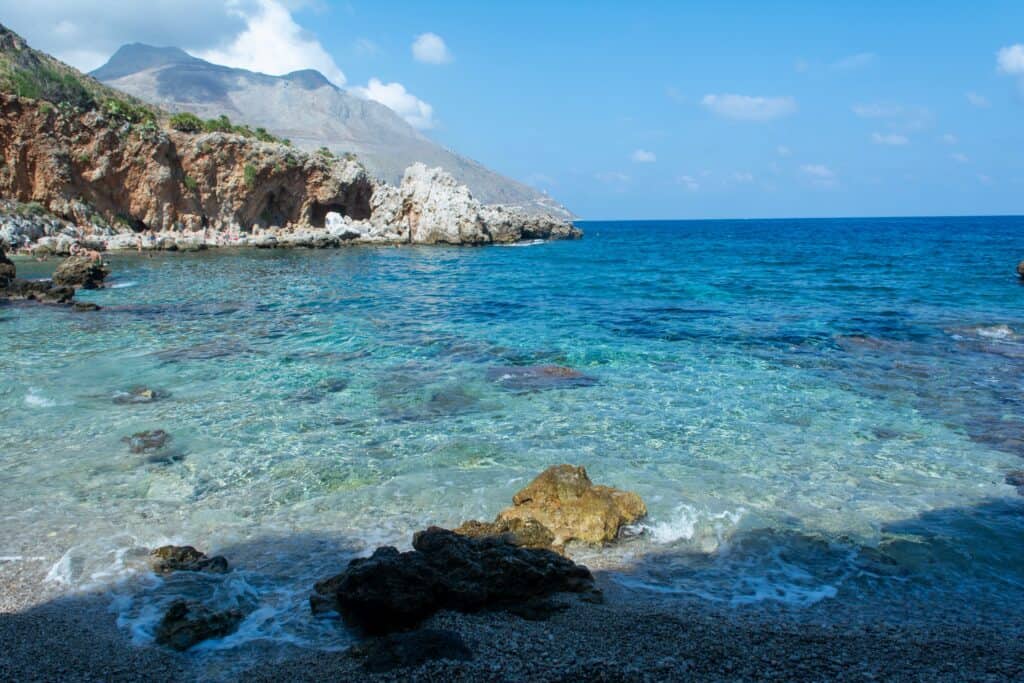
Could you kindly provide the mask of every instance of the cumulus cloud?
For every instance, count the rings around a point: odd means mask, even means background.
[[[1015,44],[1010,46],[1001,48],[997,53],[997,63],[999,70],[1006,74],[1015,75],[1024,75],[1024,44]]]
[[[414,59],[420,62],[438,65],[452,62],[454,59],[445,42],[442,37],[434,33],[428,32],[416,36],[412,44],[411,48]]]
[[[838,183],[837,174],[830,168],[823,164],[805,164],[800,167],[801,172],[810,179],[813,184],[824,188],[828,188],[835,187]]]
[[[656,157],[655,153],[642,149],[635,149],[631,155],[631,160],[635,163],[652,163],[656,161]]]
[[[732,94],[707,94],[700,100],[703,106],[717,115],[730,119],[754,121],[762,121],[775,119],[790,115],[797,110],[797,104],[794,98],[787,96],[769,97]]]
[[[117,3],[106,0],[48,0],[41,2],[3,2],[4,24],[19,32],[33,45],[84,71],[100,67],[117,48],[127,43],[138,42],[160,46],[176,46],[203,58],[233,66],[275,74],[313,67],[341,86],[345,81],[344,74],[316,39],[298,26],[289,10],[300,2],[275,0],[151,0],[145,2]]]
[[[959,163],[969,163],[969,158],[965,155],[961,153],[955,153],[950,156],[953,160]]]
[[[945,133],[941,139],[944,143],[949,145],[953,145],[957,144],[958,140],[957,136],[951,133]]]
[[[783,145],[779,145],[776,150],[778,155],[781,157],[787,157],[791,156],[791,150],[787,146]]]
[[[974,92],[965,92],[965,97],[972,106],[979,108],[988,108],[990,105],[989,99],[984,96]]]
[[[371,78],[366,87],[353,87],[349,91],[360,97],[378,102],[393,110],[415,128],[423,130],[432,128],[437,124],[433,118],[433,110],[432,106],[408,92],[402,84],[397,82],[385,83],[376,78]]]
[[[748,183],[753,182],[754,178],[753,174],[749,172],[745,171],[737,171],[732,174],[733,180],[738,183]]]
[[[300,27],[294,20],[286,7],[275,0],[259,0],[254,4],[235,0],[227,3],[231,11],[244,20],[246,28],[225,44],[212,49],[197,51],[195,55],[212,62],[273,75],[279,75],[303,69],[316,69],[338,86],[345,85],[345,75],[316,38]]]
[[[899,132],[913,131],[928,127],[932,123],[933,115],[929,108],[918,106],[907,106],[890,103],[858,103],[851,108],[854,114],[860,118],[884,120],[888,126]]]
[[[908,144],[909,140],[906,136],[894,133],[890,134],[884,134],[876,132],[871,134],[871,138],[874,144],[892,146],[903,146]]]

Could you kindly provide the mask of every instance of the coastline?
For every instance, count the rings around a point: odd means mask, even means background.
[[[132,645],[127,633],[118,627],[106,596],[96,593],[62,596],[44,583],[46,562],[0,563],[0,636],[6,651],[0,658],[0,675],[6,680],[135,680],[154,677],[223,680],[431,680],[650,681],[673,680],[1012,680],[1024,675],[1024,634],[1019,623],[964,627],[952,617],[929,617],[900,624],[838,620],[811,620],[792,613],[720,607],[697,598],[661,599],[656,595],[620,586],[609,573],[595,573],[606,598],[602,605],[569,599],[570,608],[544,621],[529,621],[499,611],[468,614],[441,612],[427,620],[423,627],[458,632],[473,654],[472,661],[436,660],[418,666],[370,674],[346,648],[328,652],[280,645],[249,646],[218,655],[178,654],[159,647]]]

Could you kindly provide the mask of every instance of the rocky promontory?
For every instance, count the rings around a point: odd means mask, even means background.
[[[171,115],[120,94],[27,45],[19,36],[0,26],[0,65],[19,77],[0,81],[0,200],[0,240],[12,249],[37,248],[67,254],[75,243],[93,249],[194,249],[219,246],[328,247],[354,243],[421,244],[484,244],[579,237],[581,232],[565,220],[508,207],[483,205],[445,171],[415,163],[407,169],[400,185],[393,186],[371,177],[355,157],[299,150],[261,130],[231,124],[227,119],[205,122]]]

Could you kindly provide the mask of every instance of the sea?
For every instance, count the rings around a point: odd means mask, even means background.
[[[953,611],[966,622],[1020,617],[1024,586],[1024,487],[1024,401],[1024,285],[1014,269],[1024,255],[1024,217],[868,219],[581,222],[583,240],[488,247],[355,247],[336,250],[233,250],[112,256],[110,287],[77,296],[103,307],[95,313],[21,303],[0,308],[0,563],[38,563],[54,591],[106,596],[122,628],[139,644],[152,642],[155,625],[171,600],[183,596],[247,612],[237,633],[198,645],[191,656],[213,656],[255,644],[340,649],[352,639],[339,622],[312,617],[307,601],[313,584],[382,544],[408,549],[415,530],[494,517],[527,482],[553,463],[583,464],[594,482],[637,491],[650,514],[606,548],[570,548],[570,555],[619,585],[672,606],[677,600],[723,610],[858,615],[870,621],[897,621]],[[171,542],[226,556],[234,569],[229,574],[153,576],[146,562],[148,549]],[[133,454],[124,437],[159,428],[171,436],[164,449]],[[20,260],[21,277],[46,277],[56,264]],[[157,392],[152,403],[131,400],[138,386]]]

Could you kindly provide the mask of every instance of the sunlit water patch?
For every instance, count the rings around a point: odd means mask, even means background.
[[[1014,611],[1024,590],[1024,500],[1004,478],[1023,466],[1024,291],[1011,270],[1024,252],[1024,221],[1017,219],[588,224],[582,242],[531,244],[531,249],[363,248],[318,252],[234,252],[114,258],[115,288],[79,294],[104,309],[87,315],[50,307],[8,306],[0,313],[0,481],[10,494],[0,499],[0,558],[39,557],[38,547],[58,547],[48,579],[67,590],[110,589],[113,609],[135,641],[149,642],[162,609],[182,595],[248,614],[237,634],[201,645],[199,655],[266,642],[338,648],[348,639],[338,623],[311,618],[307,600],[312,583],[343,568],[348,559],[384,543],[406,547],[417,528],[493,517],[530,478],[555,462],[585,464],[594,480],[636,491],[647,501],[651,516],[612,548],[573,550],[576,557],[628,584],[662,596],[684,595],[743,608],[781,605],[798,610],[838,602],[881,614],[892,604],[959,605],[982,616]],[[173,541],[226,555],[236,569],[227,575],[154,577],[146,569],[146,549]],[[165,446],[134,454],[123,438],[152,429],[168,432]],[[45,276],[52,264],[19,263],[27,276]]]

